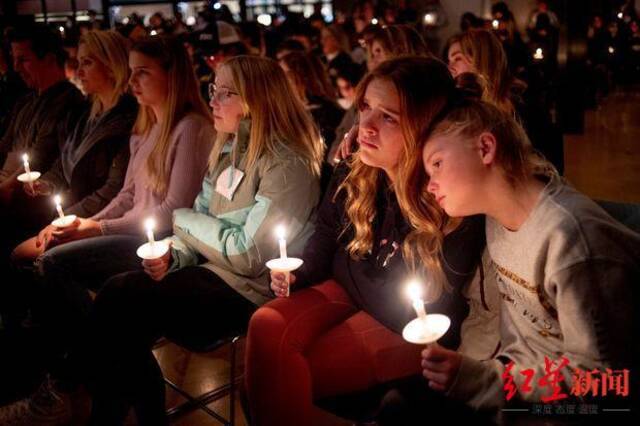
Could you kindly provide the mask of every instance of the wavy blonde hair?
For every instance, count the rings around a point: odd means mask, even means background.
[[[413,165],[416,155],[419,150],[421,132],[444,108],[451,93],[455,92],[455,84],[445,64],[439,60],[431,57],[401,56],[384,62],[366,75],[357,88],[356,105],[362,106],[368,85],[374,80],[379,79],[390,82],[398,92],[400,103],[400,125],[404,143],[397,169],[398,173],[394,185],[400,206],[408,220],[413,224],[413,213],[406,208],[409,204],[401,195],[410,192],[405,187],[413,183],[405,181],[405,171]],[[348,244],[347,248],[352,258],[361,259],[373,248],[373,230],[371,225],[377,214],[375,202],[380,185],[384,184],[384,173],[381,169],[364,164],[356,153],[350,161],[351,170],[345,180],[339,187],[337,192],[346,191],[346,212],[350,222],[348,226],[353,228],[353,238]],[[440,230],[446,228],[450,222],[443,210],[431,199],[423,197],[424,216],[429,218],[430,224],[420,234],[422,247],[429,248],[430,257],[424,257],[426,270],[434,273],[437,282],[443,286],[439,268],[438,251],[430,248],[440,247],[437,242],[441,240]],[[411,256],[413,252],[408,245],[413,240],[405,240],[403,250],[409,257],[409,266],[415,270],[419,269]]]
[[[477,73],[485,80],[485,89],[482,99],[493,103],[506,112],[514,113],[514,106],[512,100],[513,90],[518,89],[521,93],[526,88],[526,84],[512,76],[508,66],[507,56],[499,39],[491,32],[487,30],[477,29],[453,36],[449,41],[449,46],[455,43],[459,43],[461,52],[471,60]]]
[[[112,105],[128,90],[128,82],[130,74],[128,63],[128,59],[130,44],[128,40],[116,31],[105,31],[96,30],[87,33],[80,38],[79,45],[84,45],[87,49],[89,56],[106,68],[113,85],[112,99],[109,100]],[[93,95],[90,117],[94,117],[104,111],[104,105],[99,97]]]
[[[167,72],[167,96],[159,136],[146,162],[146,169],[149,179],[151,189],[157,194],[165,194],[167,190],[171,171],[167,160],[172,132],[180,120],[190,113],[198,114],[207,120],[212,121],[208,108],[200,95],[199,88],[190,57],[177,37],[154,36],[144,38],[134,44],[131,50],[139,53],[157,62]],[[132,133],[139,135],[147,135],[158,120],[150,106],[141,106]]]
[[[248,145],[246,169],[250,169],[265,154],[278,156],[283,146],[294,152],[305,161],[310,171],[316,176],[320,176],[320,170],[324,154],[324,144],[310,114],[306,110],[280,66],[275,60],[254,56],[242,55],[227,59],[220,66],[230,70],[234,85],[243,105],[244,115],[251,120],[250,141]],[[224,145],[231,135],[227,133],[219,132],[210,157],[210,171],[217,163]]]

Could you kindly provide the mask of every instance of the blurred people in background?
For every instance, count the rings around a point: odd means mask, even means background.
[[[333,84],[335,85],[335,80],[340,70],[344,67],[350,66],[353,62],[349,54],[350,50],[348,39],[344,31],[337,24],[333,24],[322,29],[321,34],[321,42],[323,57],[324,61],[327,65],[328,72]]]

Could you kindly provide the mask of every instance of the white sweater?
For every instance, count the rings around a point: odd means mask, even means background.
[[[541,404],[541,398],[552,394],[550,386],[540,386],[537,381],[545,375],[545,355],[554,362],[564,355],[571,363],[561,371],[566,381],[561,382],[562,392],[570,395],[573,369],[630,368],[638,347],[632,331],[634,316],[632,301],[632,286],[640,283],[640,236],[614,220],[591,200],[556,178],[545,187],[537,204],[523,225],[515,232],[507,230],[494,220],[487,218],[486,227],[487,245],[495,270],[497,286],[502,300],[500,311],[500,349],[494,359],[480,362],[464,355],[460,370],[449,392],[450,396],[464,401],[475,408],[499,411],[506,403],[502,375],[509,361],[515,362],[511,372],[519,389],[514,399]],[[535,372],[531,392],[522,394],[520,388],[526,377],[519,372],[532,368]]]

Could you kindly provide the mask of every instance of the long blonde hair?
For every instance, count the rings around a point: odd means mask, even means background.
[[[167,74],[167,91],[166,106],[163,111],[164,115],[158,138],[146,162],[146,168],[151,188],[156,194],[165,194],[168,187],[170,172],[170,167],[166,160],[169,152],[171,135],[178,122],[189,113],[195,113],[211,121],[211,117],[208,109],[200,94],[197,80],[195,76],[191,60],[179,39],[175,37],[154,36],[146,37],[135,43],[131,50],[157,61]],[[141,106],[132,133],[139,135],[147,135],[158,120],[150,106]]]
[[[451,93],[456,90],[454,82],[445,64],[439,60],[431,57],[401,56],[382,63],[366,75],[357,88],[356,105],[361,106],[368,86],[375,78],[391,82],[398,92],[400,103],[400,125],[403,135],[403,147],[394,186],[399,203],[406,217],[413,223],[411,214],[406,209],[407,202],[401,195],[407,192],[404,171],[413,164],[419,145],[421,132],[444,108]],[[365,165],[356,153],[350,161],[351,170],[337,192],[346,191],[346,212],[350,222],[348,226],[353,228],[353,237],[346,248],[354,259],[363,258],[373,247],[373,234],[372,223],[377,214],[375,202],[379,187],[384,184],[384,173],[381,169]],[[421,235],[427,248],[438,246],[432,240],[440,238],[439,230],[444,228],[450,224],[449,219],[439,206],[432,200],[424,198],[425,215],[429,216],[432,225]],[[425,268],[436,272],[436,282],[444,286],[442,277],[437,275],[439,263],[437,253],[433,253],[433,258],[426,261]],[[404,247],[405,254],[411,255],[412,250]],[[409,262],[411,267],[415,268],[415,262]],[[406,239],[405,246],[409,243]]]
[[[510,113],[514,113],[514,106],[512,101],[513,89],[516,88],[520,91],[524,91],[526,84],[512,76],[508,66],[507,56],[499,39],[491,31],[476,29],[454,36],[449,41],[449,46],[455,43],[459,43],[461,52],[471,60],[477,73],[485,80],[486,86],[482,99],[493,103],[503,110]]]
[[[129,70],[128,61],[129,49],[130,45],[128,40],[116,31],[103,31],[97,30],[88,32],[80,38],[79,45],[85,45],[88,51],[89,56],[98,62],[108,70],[109,76],[113,84],[112,99],[109,100],[112,105],[128,90]],[[104,111],[104,106],[101,100],[98,96],[93,96],[90,117],[94,117]]]
[[[242,55],[226,59],[219,67],[229,69],[236,90],[242,102],[245,116],[250,119],[251,125],[247,155],[246,169],[253,167],[261,156],[266,154],[278,156],[283,146],[294,152],[303,159],[313,174],[319,176],[324,153],[324,145],[312,118],[303,105],[283,71],[275,60],[255,56]],[[223,147],[231,135],[219,131],[209,162],[211,171],[216,166]]]

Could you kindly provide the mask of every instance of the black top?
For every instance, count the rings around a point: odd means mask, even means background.
[[[346,248],[353,235],[351,230],[343,231],[348,223],[345,208],[345,196],[343,190],[334,201],[334,194],[348,172],[347,166],[341,165],[336,170],[319,210],[316,230],[305,248],[303,256],[304,264],[296,273],[298,284],[292,288],[299,288],[332,278],[342,285],[358,307],[392,330],[399,333],[408,322],[416,315],[406,294],[405,284],[411,276],[402,256],[402,242],[411,229],[402,215],[394,193],[390,190],[385,182],[379,182],[377,198],[377,213],[373,222],[374,240],[372,252],[365,259],[355,260],[351,258]],[[480,260],[485,243],[483,216],[467,218],[460,227],[445,238],[443,247],[445,274],[454,292],[445,292],[439,300],[426,306],[427,313],[444,313],[453,320],[450,330],[440,343],[448,347],[455,348],[459,345],[459,332],[461,323],[468,313],[468,305],[460,293],[465,284],[471,279]]]

